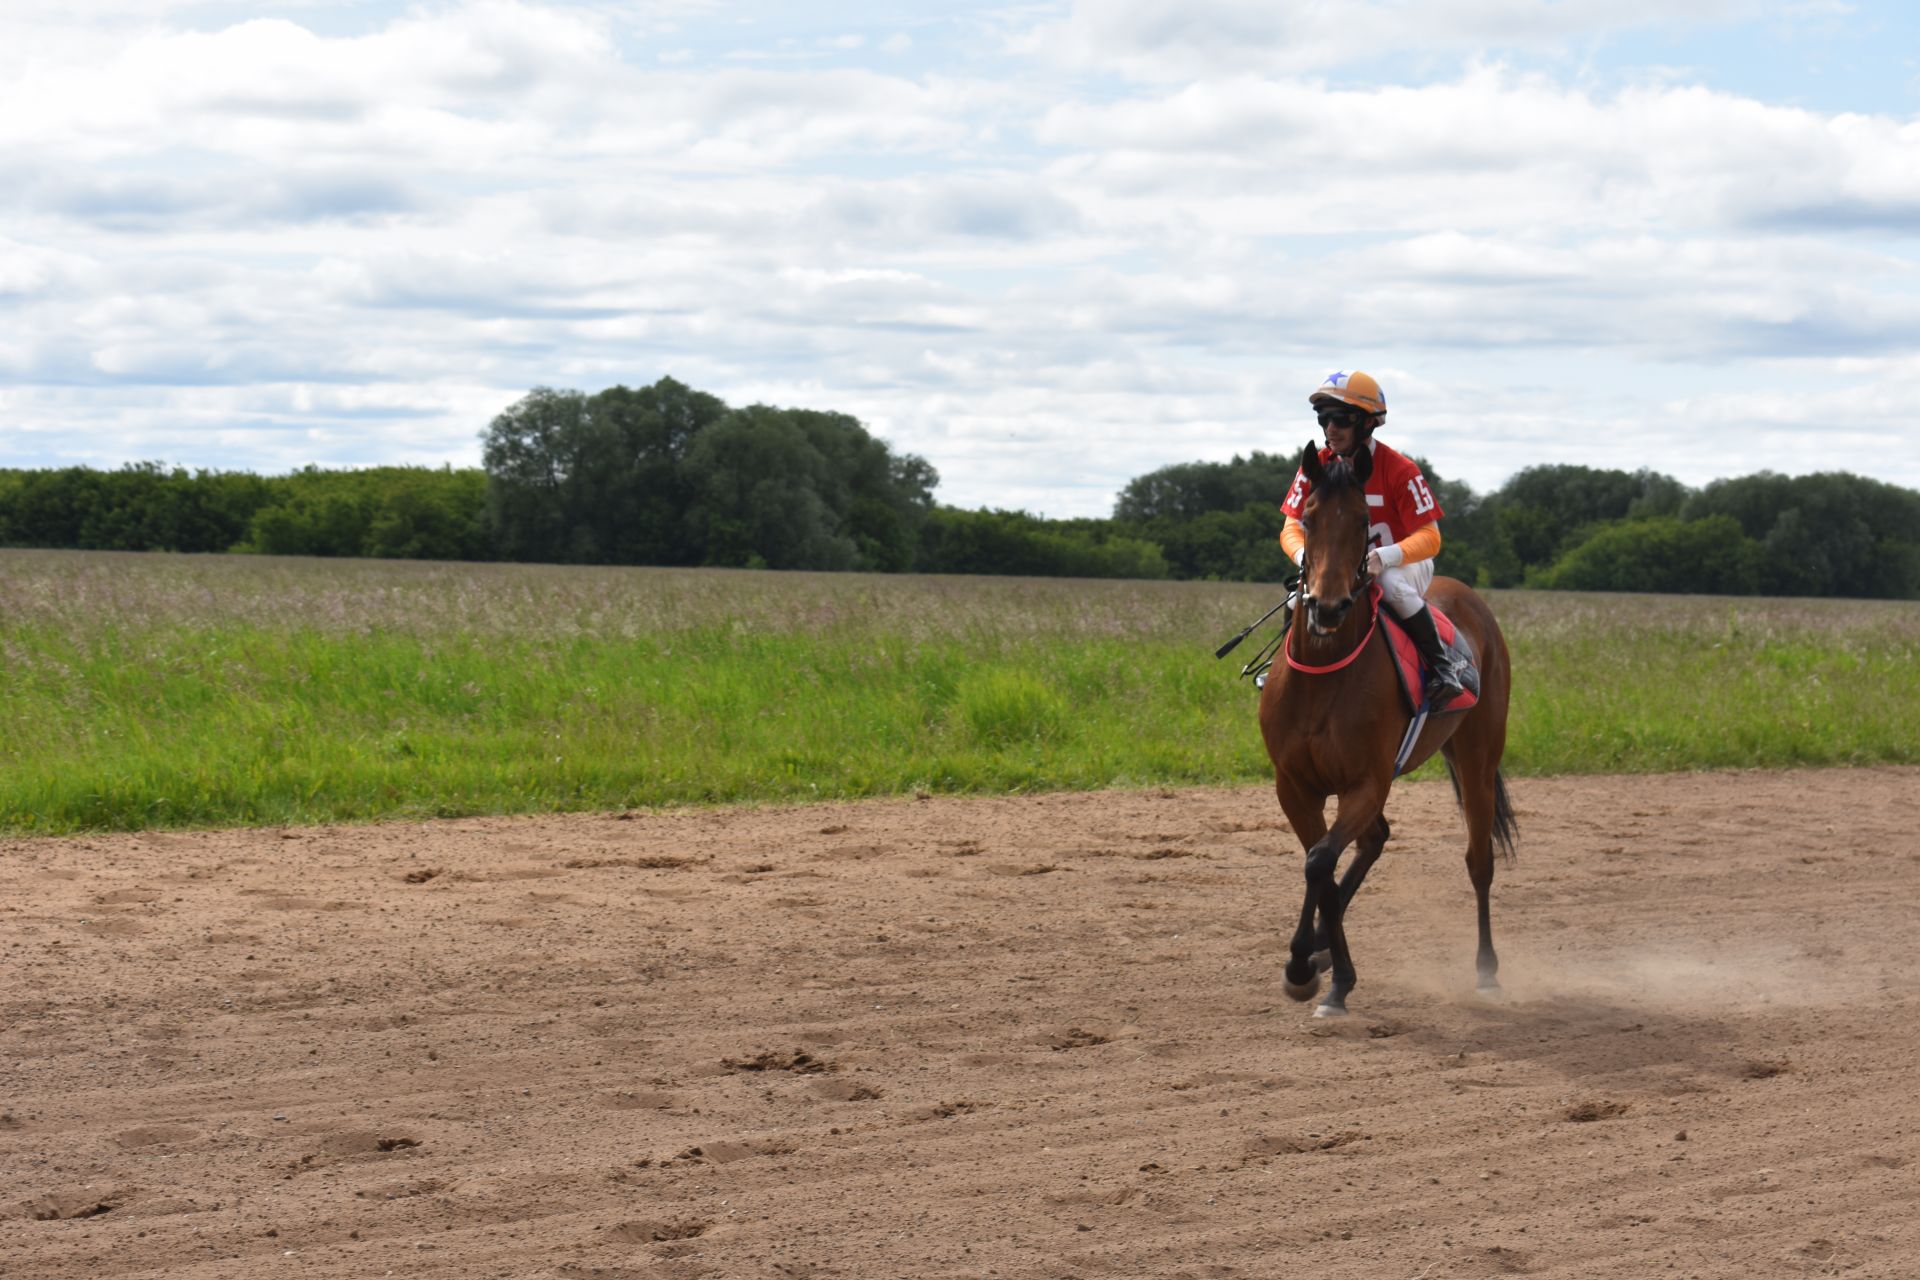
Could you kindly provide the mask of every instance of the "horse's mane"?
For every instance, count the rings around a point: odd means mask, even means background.
[[[1361,490],[1364,486],[1356,474],[1351,461],[1343,456],[1336,456],[1324,466],[1322,488],[1323,496],[1334,497],[1350,490]]]

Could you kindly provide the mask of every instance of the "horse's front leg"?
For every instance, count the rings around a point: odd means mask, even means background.
[[[1368,872],[1378,859],[1390,836],[1390,827],[1383,814],[1367,832],[1359,838],[1347,869],[1339,878],[1338,891],[1342,914],[1352,903]],[[1316,930],[1313,957],[1314,966],[1324,973],[1331,965],[1330,946],[1324,926]]]
[[[1380,820],[1386,789],[1370,786],[1341,795],[1334,825],[1309,851],[1305,870],[1308,900],[1316,902],[1325,941],[1331,954],[1331,986],[1316,1011],[1316,1017],[1345,1016],[1346,998],[1358,981],[1344,929],[1344,913],[1350,897],[1334,879],[1339,859],[1349,843],[1363,835],[1373,835]],[[1288,976],[1304,954],[1309,968],[1314,943],[1311,916],[1306,916],[1294,941]],[[1357,859],[1353,881],[1355,890],[1366,871],[1357,862],[1362,858],[1370,866],[1385,839],[1375,843],[1370,840]]]
[[[1309,874],[1297,927],[1290,943],[1290,959],[1283,973],[1283,988],[1289,998],[1302,1003],[1319,993],[1321,969],[1313,963],[1315,917],[1318,913],[1320,886]],[[1304,849],[1310,854],[1328,834],[1324,814],[1325,796],[1301,791],[1283,779],[1276,783],[1280,803]]]

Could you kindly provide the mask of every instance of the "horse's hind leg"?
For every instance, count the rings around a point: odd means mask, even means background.
[[[1468,829],[1467,868],[1477,899],[1478,945],[1476,960],[1478,990],[1487,995],[1501,991],[1497,977],[1498,959],[1492,940],[1490,920],[1490,892],[1494,874],[1494,835],[1502,796],[1497,761],[1487,761],[1483,754],[1468,750],[1456,751],[1450,745],[1446,752]]]
[[[1383,813],[1368,831],[1356,842],[1355,853],[1338,885],[1342,918],[1370,869],[1378,859],[1392,832]],[[1323,923],[1316,931],[1314,939],[1313,967],[1319,972],[1326,972],[1332,965],[1330,946],[1326,929]]]

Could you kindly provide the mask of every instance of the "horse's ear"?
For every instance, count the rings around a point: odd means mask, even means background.
[[[1352,459],[1353,470],[1357,483],[1363,486],[1369,477],[1373,466],[1372,450],[1364,441],[1354,452]]]
[[[1311,485],[1318,487],[1324,481],[1324,471],[1320,459],[1318,446],[1313,442],[1308,442],[1302,453],[1300,467]]]

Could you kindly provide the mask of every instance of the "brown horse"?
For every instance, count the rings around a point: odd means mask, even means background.
[[[1313,488],[1301,512],[1309,543],[1300,585],[1302,601],[1284,645],[1291,662],[1276,663],[1262,693],[1259,716],[1281,806],[1306,851],[1304,900],[1285,972],[1285,991],[1301,1002],[1318,993],[1321,972],[1332,969],[1332,983],[1315,1016],[1343,1016],[1356,976],[1344,926],[1345,910],[1390,836],[1383,810],[1395,773],[1395,756],[1412,722],[1401,696],[1367,568],[1369,517],[1363,487],[1371,469],[1371,453],[1361,447],[1351,463],[1338,457],[1323,468],[1316,445],[1307,445],[1300,463]],[[1488,908],[1496,845],[1511,859],[1516,825],[1499,767],[1504,749],[1511,670],[1503,635],[1484,600],[1461,582],[1439,576],[1427,594],[1468,638],[1480,669],[1479,701],[1463,712],[1431,715],[1404,767],[1409,771],[1438,751],[1443,752],[1468,829],[1467,868],[1478,899],[1478,987],[1488,994],[1499,990]],[[1357,847],[1345,875],[1335,882],[1337,864],[1350,843]],[[1334,823],[1325,823],[1325,800],[1338,797]]]

